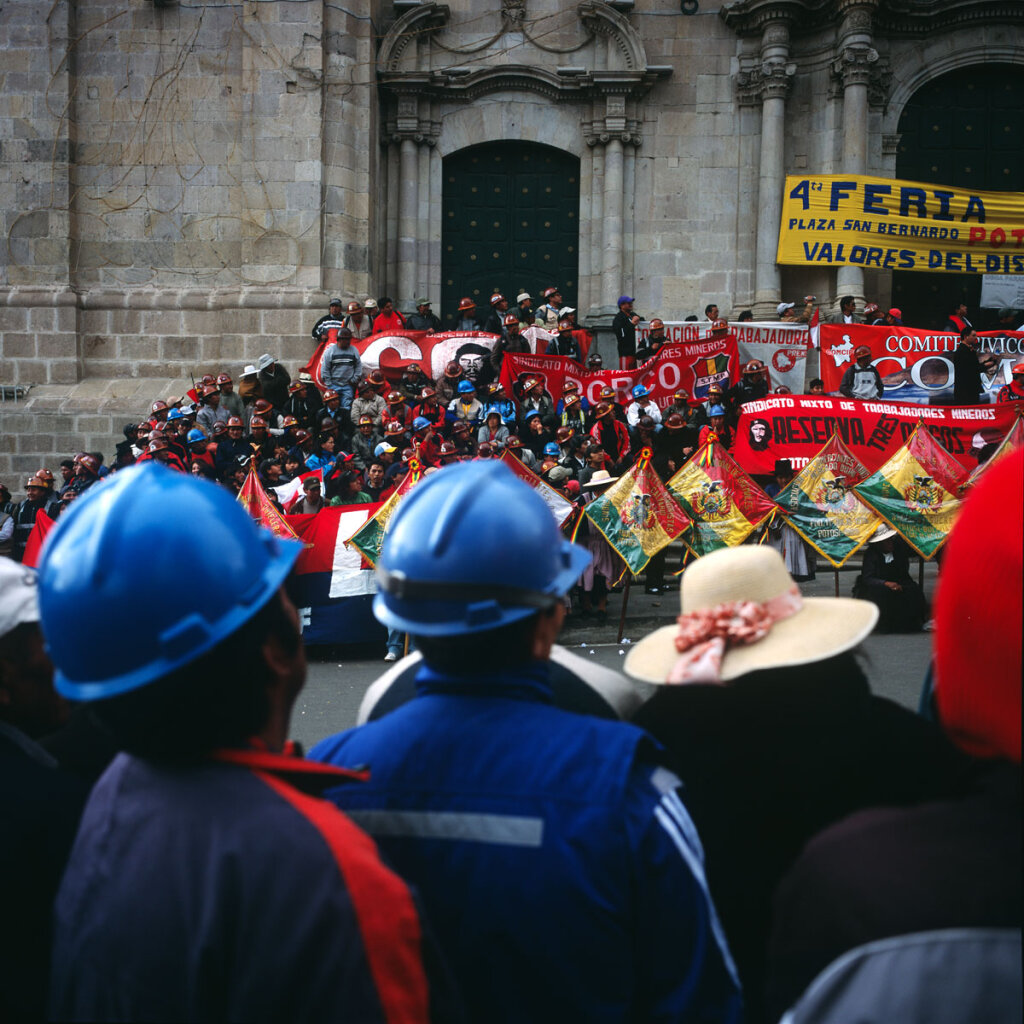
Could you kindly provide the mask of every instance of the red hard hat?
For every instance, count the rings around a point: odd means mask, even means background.
[[[260,416],[254,415],[250,421],[250,429],[261,428],[267,428],[267,421]]]
[[[1011,374],[1014,375],[1024,374],[1024,361],[1014,365],[1011,370]]]
[[[475,308],[475,303],[470,297],[465,297],[460,300],[458,307],[459,311]]]
[[[167,403],[158,399],[152,403],[151,409],[151,413],[155,414],[158,412],[169,409]]]
[[[506,326],[519,325],[519,319],[517,315],[513,313],[510,313],[504,317],[504,325]]]
[[[746,365],[743,371],[744,374],[753,374],[762,373],[765,369],[765,364],[761,361],[757,359],[751,359]]]
[[[398,436],[404,434],[405,430],[403,424],[397,420],[392,420],[387,423],[385,432],[386,436]]]
[[[242,419],[237,416],[231,416],[227,422],[228,429],[241,428],[244,426]]]
[[[385,401],[387,405],[395,405],[400,404],[404,401],[404,397],[399,391],[392,391],[387,394]]]
[[[99,462],[95,457],[89,454],[82,454],[79,459],[79,464],[84,467],[87,471],[93,475],[98,475],[99,469]]]
[[[331,389],[325,389],[323,393],[323,398],[324,404],[332,400],[338,399],[338,393]]]
[[[272,411],[274,405],[265,399],[261,398],[256,400],[253,407],[254,412],[259,415],[264,415]]]
[[[219,385],[230,384],[234,383],[231,376],[225,372],[219,374],[216,379],[216,383]]]

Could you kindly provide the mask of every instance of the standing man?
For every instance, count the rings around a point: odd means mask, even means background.
[[[704,310],[705,319],[709,321],[714,321],[718,319],[720,315],[718,306],[714,303],[709,303]]]
[[[530,294],[524,291],[517,295],[517,306],[516,313],[522,326],[527,327],[534,326],[535,318],[531,305],[532,301]]]
[[[876,368],[872,363],[872,354],[869,346],[861,345],[854,350],[855,362],[846,369],[841,380],[839,389],[840,393],[848,398],[855,398],[865,400],[882,398],[884,390],[881,378]]]
[[[623,294],[619,297],[617,305],[619,310],[612,322],[612,327],[615,333],[619,362],[619,369],[623,370],[636,368],[636,328],[641,321],[641,317],[633,311],[633,298]]]
[[[963,337],[965,329],[973,329],[973,326],[966,316],[967,310],[967,305],[961,300],[956,300],[952,305],[951,311],[945,325],[945,330],[955,330]]]
[[[287,740],[290,712],[305,680],[306,666],[297,613],[282,587],[301,548],[259,527],[225,489],[153,465],[118,472],[103,502],[82,502],[69,512],[42,559],[39,575],[39,612],[62,696],[90,705],[92,713],[114,737],[120,752],[91,793],[55,904],[49,1019],[104,1020],[428,1020],[432,996],[425,967],[421,922],[408,887],[381,864],[371,841],[318,795],[327,784],[361,784],[362,772],[327,771],[296,756]],[[125,614],[172,588],[178,595],[125,630]],[[179,588],[182,566],[188,565],[194,587]]]
[[[476,306],[472,299],[468,297],[464,297],[459,303],[457,312],[455,317],[454,330],[463,331],[474,331],[482,329],[480,323],[476,316]]]
[[[424,296],[416,299],[416,312],[409,315],[407,319],[407,326],[409,330],[422,330],[430,333],[441,329],[440,319],[432,312],[430,299]]]
[[[855,314],[856,302],[854,297],[847,295],[840,298],[840,308],[838,312],[830,315],[825,322],[831,324],[856,324],[862,322]]]
[[[542,296],[545,301],[536,311],[536,317],[537,325],[553,333],[557,328],[559,320],[559,310],[563,301],[562,296],[557,287],[552,286],[543,291]]]
[[[502,330],[506,313],[508,309],[508,302],[502,293],[495,292],[490,299],[490,310],[481,328],[486,332],[496,334],[503,334]]]
[[[553,706],[548,659],[565,615],[564,597],[591,560],[588,552],[562,538],[544,501],[500,463],[490,460],[449,467],[425,479],[400,506],[383,545],[375,613],[387,627],[411,633],[424,660],[416,679],[418,696],[384,717],[319,744],[313,755],[331,765],[365,765],[371,779],[358,793],[333,785],[328,796],[366,824],[400,874],[416,885],[474,1020],[561,1022],[573,1020],[737,1020],[742,1010],[733,971],[706,888],[698,839],[659,749],[644,733],[626,724],[566,712]]]
[[[980,342],[976,333],[972,327],[968,326],[961,330],[960,341],[952,359],[954,371],[953,392],[954,405],[968,405],[979,404],[982,389],[982,374],[978,354]]]
[[[490,360],[494,379],[499,378],[505,353],[527,353],[531,351],[529,342],[521,335],[521,326],[518,316],[514,313],[507,313],[504,318],[502,337],[495,344],[491,351]]]
[[[366,313],[361,303],[357,301],[348,302],[347,315],[343,324],[351,333],[351,337],[360,340],[370,335],[373,331],[373,321]]]
[[[342,309],[342,300],[338,298],[331,298],[329,305],[329,311],[316,322],[311,332],[313,340],[318,344],[326,338],[330,328],[341,328],[344,324]]]
[[[352,406],[355,386],[362,374],[362,363],[358,352],[352,345],[352,333],[348,328],[344,327],[338,330],[335,343],[326,348],[321,359],[321,378],[325,387],[334,391],[340,400],[341,408],[348,410]]]

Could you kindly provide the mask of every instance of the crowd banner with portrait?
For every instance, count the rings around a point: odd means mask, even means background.
[[[931,559],[946,541],[958,515],[962,501],[962,483],[966,474],[962,466],[938,443],[924,423],[920,422],[907,440],[882,467],[855,487],[856,494],[907,541],[915,551],[925,559]]]
[[[795,393],[803,392],[805,383],[806,357],[812,345],[810,328],[805,324],[791,324],[775,322],[734,322],[729,323],[729,332],[736,340],[740,362],[744,365],[752,359],[758,359],[768,367],[771,389],[784,385]],[[711,322],[669,322],[665,321],[665,335],[669,345],[706,340],[710,337]],[[638,344],[645,340],[650,330],[648,323],[637,330]]]
[[[959,187],[858,175],[834,174],[787,177],[784,190],[777,259],[781,265],[855,266],[882,271],[898,270],[977,274],[1024,274],[1024,192],[981,192]]]
[[[772,396],[743,405],[736,430],[732,453],[748,474],[771,475],[777,459],[789,459],[796,471],[806,466],[835,434],[871,472],[875,471],[909,439],[919,419],[923,419],[944,447],[966,471],[977,467],[979,452],[989,444],[1002,442],[1017,417],[1016,403],[970,406],[920,406],[915,404],[812,396]]]
[[[596,405],[603,387],[612,387],[622,403],[631,401],[630,393],[635,385],[642,384],[651,390],[651,398],[661,409],[670,405],[676,392],[682,388],[696,400],[704,400],[712,383],[727,388],[739,373],[739,357],[735,337],[730,336],[666,346],[652,359],[637,368],[629,370],[611,369],[588,373],[577,362],[561,356],[541,356],[513,353],[504,356],[501,378],[509,397],[518,400],[526,379],[538,378],[555,403],[561,398],[565,381],[574,381],[591,406]]]
[[[872,362],[882,379],[885,400],[924,403],[944,393],[952,393],[954,381],[953,355],[959,343],[959,333],[900,326],[835,325],[822,324],[820,328],[820,373],[827,393],[838,393],[844,372],[854,363],[853,352],[858,346],[865,345],[872,351]],[[1011,381],[1011,367],[1024,359],[1024,332],[1016,331],[978,332],[979,344],[978,354],[982,364],[982,388],[993,402],[1000,388]]]
[[[720,443],[709,439],[667,483],[669,491],[692,522],[692,530],[683,540],[694,555],[700,556],[721,548],[741,544],[757,528],[779,513],[776,504],[741,468]]]
[[[444,371],[449,362],[458,362],[469,379],[488,381],[490,376],[489,358],[500,335],[478,331],[427,332],[423,331],[396,331],[372,334],[361,340],[353,339],[351,345],[358,352],[366,372],[379,369],[390,379],[397,380],[407,365],[418,363],[427,375],[436,380]],[[320,389],[324,387],[320,371],[323,353],[330,343],[330,338],[324,338],[302,371],[310,374]]]
[[[837,570],[872,536],[880,521],[879,516],[859,498],[853,488],[867,478],[869,472],[836,435],[821,450],[774,498],[789,525]]]

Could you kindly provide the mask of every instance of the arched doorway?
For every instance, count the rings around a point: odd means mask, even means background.
[[[1024,165],[1019,158],[1024,134],[1024,66],[995,63],[962,68],[938,77],[918,90],[905,107],[899,122],[900,139],[895,172],[896,178],[992,191],[1024,191]],[[893,274],[893,304],[902,310],[905,322],[940,328],[945,322],[950,304],[960,296],[968,305],[972,322],[979,327],[995,327],[995,312],[980,310],[981,275],[898,271]]]
[[[514,308],[516,294],[523,289],[534,297],[534,305],[540,305],[540,292],[549,285],[559,286],[566,304],[577,307],[579,231],[580,161],[575,156],[542,144],[501,142],[470,147],[447,156],[443,161],[441,318],[446,329],[451,327],[460,298],[471,296],[483,314],[494,289],[504,293]]]

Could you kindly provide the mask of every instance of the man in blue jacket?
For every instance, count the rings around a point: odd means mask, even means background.
[[[122,749],[89,797],[56,901],[49,1018],[62,1020],[427,1021],[438,1004],[424,965],[425,941],[410,889],[380,862],[372,841],[318,794],[327,785],[360,784],[364,776],[297,758],[286,741],[290,711],[305,678],[305,662],[295,609],[281,589],[299,549],[257,526],[225,489],[150,464],[121,471],[94,497],[79,501],[59,522],[38,571],[41,621],[55,667],[58,693],[86,703]],[[172,601],[146,601],[154,593],[176,595]]]
[[[486,461],[448,466],[419,484],[401,506],[386,537],[378,569],[377,617],[387,626],[411,633],[423,658],[415,698],[382,718],[321,743],[311,755],[337,767],[366,766],[371,780],[357,788],[334,784],[325,793],[376,838],[395,869],[417,887],[474,1021],[502,1022],[737,1020],[742,1012],[734,972],[704,880],[701,845],[657,743],[636,727],[564,711],[553,706],[547,659],[564,617],[563,597],[590,561],[587,551],[563,539],[544,500],[500,463]]]

